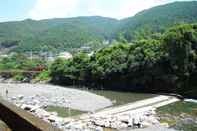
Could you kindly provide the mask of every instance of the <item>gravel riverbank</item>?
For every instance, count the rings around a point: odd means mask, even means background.
[[[31,97],[33,97],[44,104],[53,106],[70,107],[70,108],[79,110],[84,111],[92,112],[112,105],[112,102],[108,99],[102,96],[97,95],[86,91],[82,91],[80,90],[67,88],[53,85],[41,84],[10,84],[0,83],[0,95],[4,97],[5,99],[6,97],[13,98],[22,95],[27,100],[29,99],[31,102]],[[8,90],[8,96],[6,96],[6,90]]]
[[[91,131],[104,131],[105,128],[109,129],[113,129],[129,131],[133,131],[133,128],[138,128],[140,127],[139,131],[149,131],[157,129],[157,131],[176,131],[168,128],[167,129],[168,125],[159,122],[154,107],[167,104],[163,102],[171,103],[168,99],[172,97],[164,96],[159,96],[128,104],[126,105],[110,108],[91,114],[92,113],[85,114],[79,117],[81,119],[75,118],[65,118],[57,116],[57,112],[47,112],[45,106],[69,107],[77,110],[89,112],[94,112],[98,110],[112,105],[112,102],[108,99],[104,97],[85,91],[58,86],[53,85],[41,84],[22,84],[12,83],[8,84],[4,83],[0,83],[0,94],[2,97],[15,104],[19,107],[30,112],[36,116],[46,121],[51,123],[55,126],[65,131],[84,131],[82,130]],[[142,107],[147,105],[149,107]],[[6,95],[6,91],[8,92]],[[173,99],[169,99],[172,101]]]

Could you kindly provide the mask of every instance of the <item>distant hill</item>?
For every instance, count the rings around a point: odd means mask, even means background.
[[[118,32],[119,35],[124,35],[125,38],[129,41],[131,41],[140,37],[146,37],[155,32],[163,32],[167,29],[165,28],[172,26],[176,24],[189,23],[197,22],[197,1],[192,1],[188,2],[176,2],[151,8],[143,11],[137,14],[133,17],[131,17],[121,20],[121,28]]]
[[[9,22],[0,23],[0,50],[5,48],[9,48],[13,51],[25,52],[32,51],[36,52],[43,51],[53,51],[53,52],[66,50],[67,51],[72,51],[82,47],[91,47],[92,49],[96,49],[105,46],[104,41],[110,41],[114,39],[119,39],[123,38],[130,42],[137,39],[147,38],[152,37],[152,34],[159,32],[164,32],[167,28],[172,26],[176,24],[188,23],[192,23],[197,22],[197,1],[191,2],[176,2],[172,3],[151,8],[143,11],[135,15],[135,16],[120,20],[109,18],[96,16],[86,17],[65,18],[59,19],[49,19],[37,21],[29,19],[23,21]]]
[[[114,19],[96,16],[90,17],[79,17],[73,18],[53,19],[37,21],[29,19],[22,21],[14,22],[10,22],[0,23],[0,45],[10,45],[10,43],[14,43],[19,46],[13,50],[18,51],[28,51],[32,50],[34,51],[38,51],[42,50],[43,51],[47,50],[51,51],[60,50],[69,50],[75,48],[80,48],[81,46],[85,46],[96,47],[105,40],[110,40],[117,27],[118,20]]]

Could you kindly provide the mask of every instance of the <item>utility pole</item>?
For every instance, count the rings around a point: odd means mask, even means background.
[[[30,59],[32,62],[33,58],[32,49],[30,52]]]

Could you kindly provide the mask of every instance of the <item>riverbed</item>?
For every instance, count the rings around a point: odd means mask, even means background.
[[[32,101],[32,98],[43,103],[43,104],[53,108],[53,112],[56,108],[58,113],[59,110],[67,109],[67,107],[68,107],[77,111],[86,112],[94,112],[108,107],[121,105],[149,98],[156,96],[157,95],[149,94],[138,93],[126,92],[111,91],[101,90],[86,90],[81,88],[67,87],[52,85],[47,84],[43,84],[13,83],[0,83],[0,95],[4,97],[2,98],[9,99],[14,98],[19,96],[23,96],[26,101],[25,103],[28,103],[28,101]],[[65,111],[65,112],[60,111],[60,116],[65,116],[65,114],[69,114]],[[6,90],[8,90],[8,96],[6,96]],[[38,105],[40,105],[39,102]],[[30,105],[32,104],[31,102]]]
[[[70,107],[70,108],[82,111],[91,112],[111,106],[112,106],[112,104],[111,100],[102,96],[96,95],[96,94],[85,91],[75,89],[67,88],[59,86],[43,84],[9,84],[1,83],[0,86],[0,93],[3,98],[8,99],[15,99],[15,97],[20,96],[24,97],[25,100],[28,101],[36,100],[41,102],[43,104],[51,106]],[[6,89],[8,92],[7,96],[6,94]]]

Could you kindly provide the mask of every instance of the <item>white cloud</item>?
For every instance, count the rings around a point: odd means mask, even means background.
[[[135,15],[138,12],[152,7],[158,5],[164,4],[175,1],[176,0],[37,0],[37,1],[34,7],[29,13],[29,17],[35,19],[57,18],[66,17],[83,16],[87,16],[96,15],[110,17],[117,18],[119,19]]]
[[[119,14],[117,12],[117,18],[123,18],[135,15],[137,13],[143,10],[148,9],[152,7],[164,4],[171,2],[173,2],[176,0],[126,0],[124,1],[126,2],[122,3],[121,8]]]
[[[150,8],[154,6],[167,3],[170,1],[175,1],[173,0],[78,0],[82,2],[79,4],[86,4],[86,9],[83,13],[79,11],[80,15],[97,15],[111,17],[120,19],[123,18],[135,15],[137,13],[142,10]]]
[[[77,0],[37,0],[37,1],[34,7],[29,13],[29,17],[33,19],[38,19],[55,18],[68,17],[72,12],[73,11],[74,11],[77,5]]]
[[[122,18],[135,15],[136,13],[143,10],[151,7],[154,6],[155,3],[154,0],[137,0],[133,1],[131,0],[127,0],[127,2],[123,3],[125,4],[121,6],[125,8],[123,8],[121,9],[118,17],[121,18]]]

